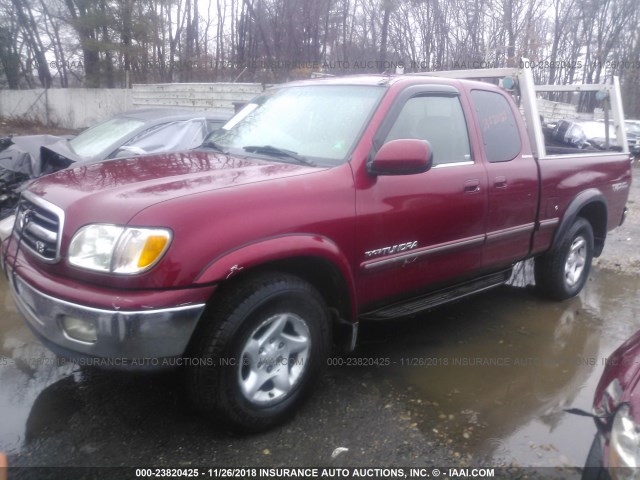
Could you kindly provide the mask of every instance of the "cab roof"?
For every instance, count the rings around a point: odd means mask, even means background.
[[[455,87],[459,89],[463,84],[469,87],[496,89],[503,90],[493,83],[475,80],[448,78],[437,76],[430,76],[429,73],[412,73],[408,74],[396,74],[392,75],[380,74],[360,74],[317,78],[295,81],[273,86],[277,88],[288,86],[319,85],[365,85],[388,87],[405,84],[408,85],[425,84],[430,85],[447,85]]]

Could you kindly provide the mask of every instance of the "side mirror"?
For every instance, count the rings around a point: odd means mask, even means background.
[[[424,140],[412,139],[397,139],[384,144],[376,154],[369,167],[369,172],[374,175],[408,175],[421,173],[425,172],[431,168],[433,159],[433,154],[429,142]]]

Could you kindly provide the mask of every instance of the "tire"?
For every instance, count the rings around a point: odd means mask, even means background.
[[[287,421],[309,392],[327,358],[330,333],[329,314],[322,297],[310,284],[294,276],[278,273],[264,273],[246,280],[214,298],[212,307],[201,321],[208,322],[196,331],[190,354],[191,366],[187,367],[186,376],[189,395],[196,407],[215,422],[222,423],[235,432],[246,433],[262,431]]]
[[[537,258],[535,264],[535,272],[536,290],[544,297],[556,300],[562,300],[570,298],[578,294],[584,286],[588,277],[593,257],[593,247],[594,241],[593,230],[590,223],[582,217],[578,217],[568,231],[557,248],[553,252]]]

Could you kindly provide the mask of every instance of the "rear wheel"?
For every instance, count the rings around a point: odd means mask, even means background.
[[[196,333],[197,337],[193,343],[187,377],[190,396],[199,409],[216,421],[225,423],[234,430],[247,432],[264,430],[287,420],[309,391],[327,355],[330,324],[327,309],[321,296],[311,285],[292,275],[273,273],[259,275],[248,280],[217,298],[213,307],[204,321],[209,322]]]
[[[554,252],[537,258],[535,265],[535,272],[536,288],[543,296],[558,300],[563,300],[577,295],[581,290],[586,282],[590,269],[593,256],[593,231],[590,223],[582,217],[578,217]]]

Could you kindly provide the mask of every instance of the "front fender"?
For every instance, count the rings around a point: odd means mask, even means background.
[[[351,267],[345,255],[335,243],[328,238],[320,235],[306,234],[289,234],[265,239],[240,246],[235,249],[226,252],[209,262],[196,277],[195,284],[202,284],[217,283],[231,278],[237,274],[261,266],[265,266],[270,263],[298,258],[312,258],[326,260],[338,269],[343,278],[348,290],[353,319],[357,319],[356,294],[354,279]]]

